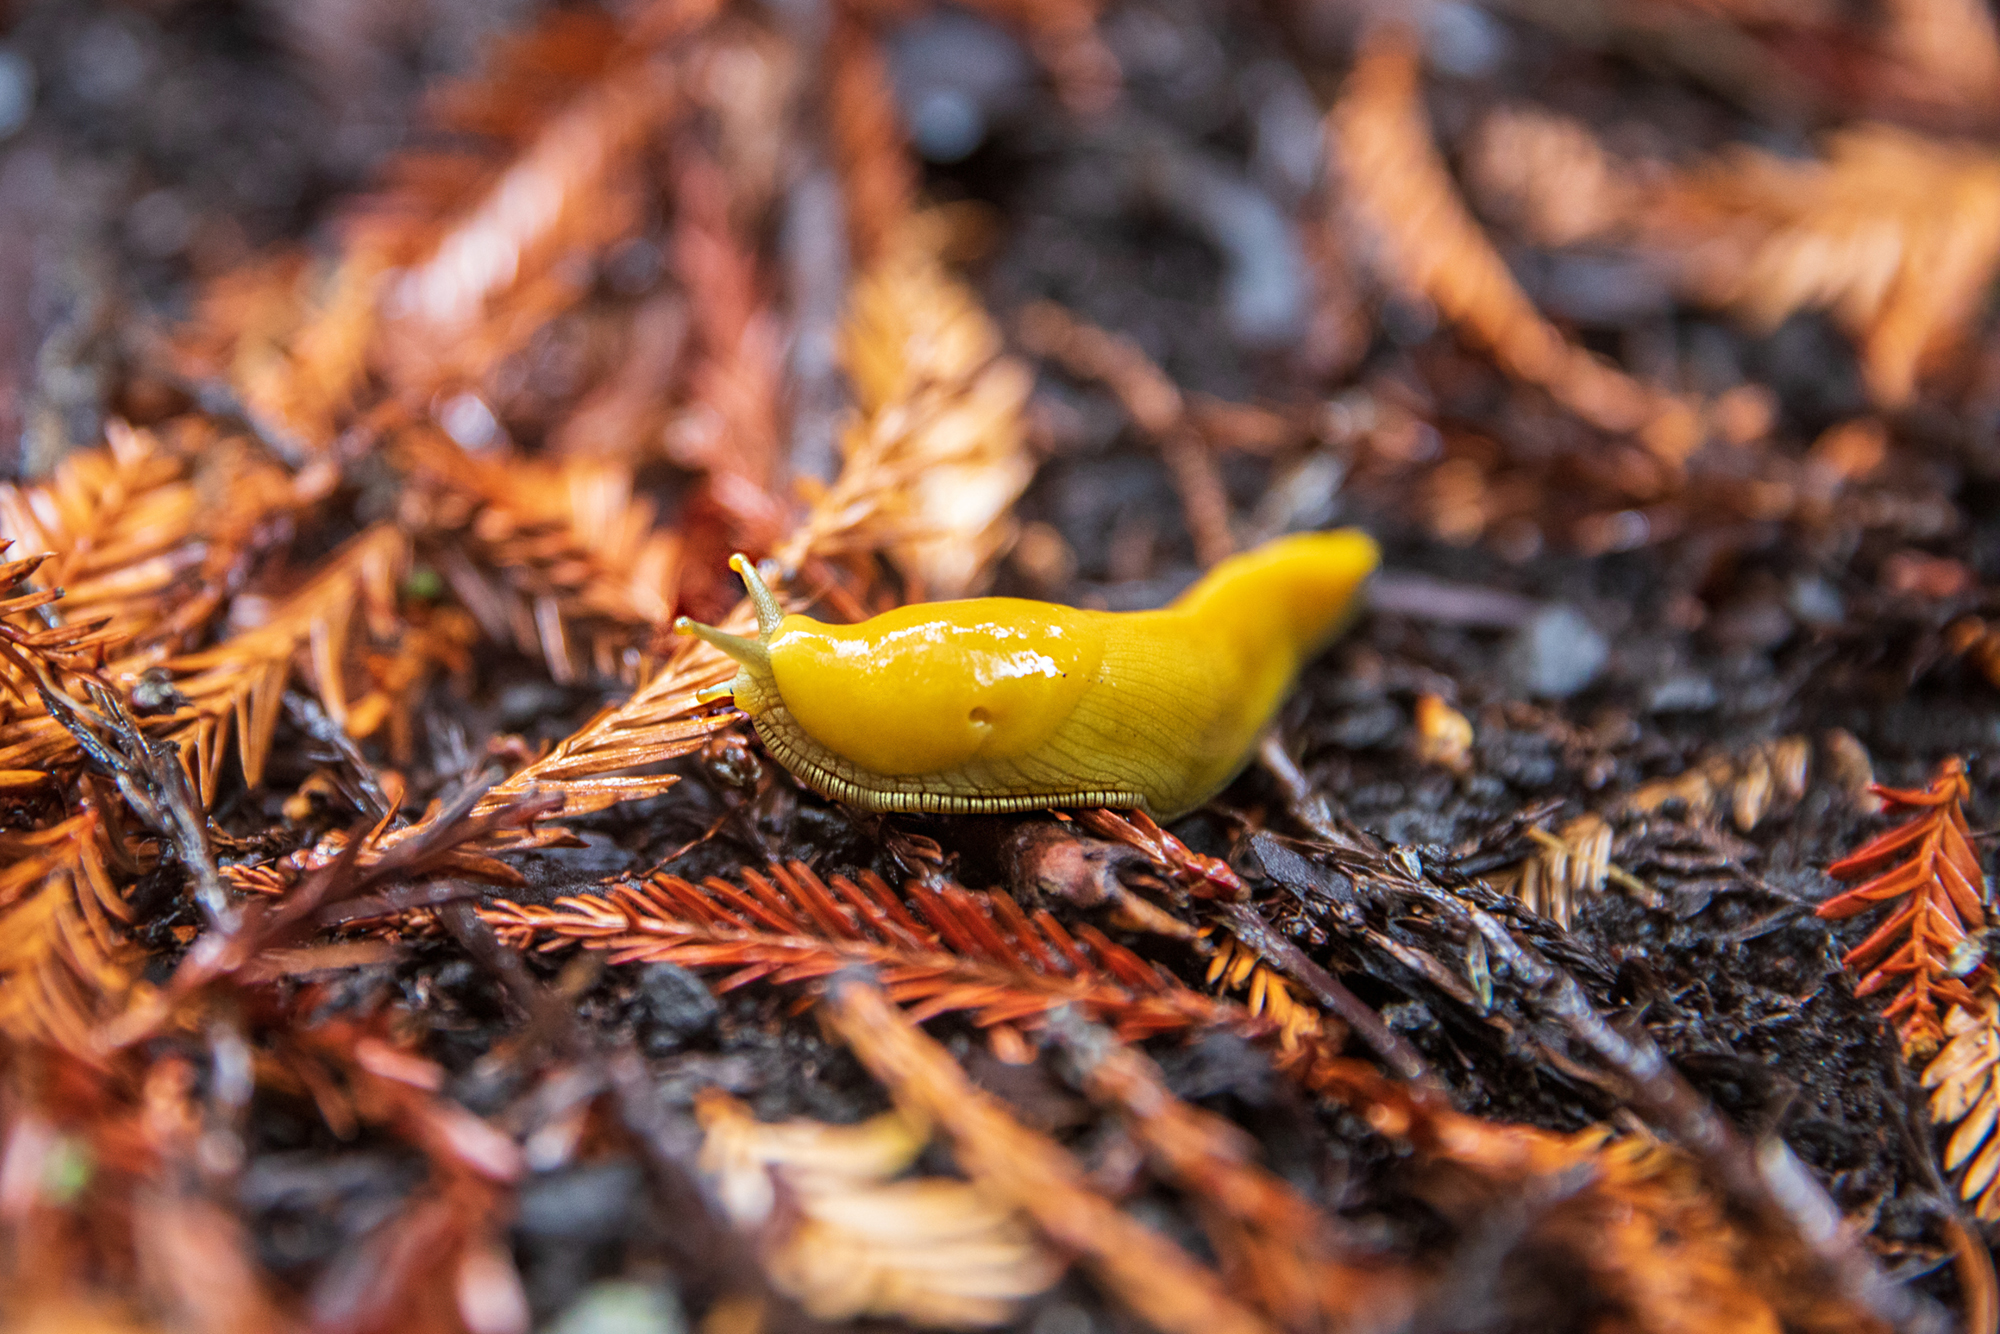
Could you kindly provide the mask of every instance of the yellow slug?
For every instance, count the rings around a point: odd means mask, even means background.
[[[1221,563],[1166,609],[1130,613],[1097,612],[1021,599],[991,598],[909,605],[852,625],[831,625],[783,611],[745,556],[731,558],[756,606],[760,634],[752,640],[680,618],[675,629],[701,637],[735,658],[741,668],[727,689],[777,760],[816,791],[866,810],[989,813],[1063,806],[1135,807],[1167,820],[1199,806],[1240,772],[1302,667],[1353,619],[1361,586],[1378,563],[1378,548],[1369,536],[1352,529],[1282,538]]]

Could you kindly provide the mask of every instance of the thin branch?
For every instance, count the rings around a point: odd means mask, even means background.
[[[64,726],[91,760],[113,775],[126,802],[139,817],[169,840],[191,880],[191,892],[212,931],[233,931],[240,920],[210,850],[205,809],[194,792],[176,742],[148,738],[119,695],[101,686],[91,686],[92,709],[44,687],[42,696],[49,715]]]
[[[1270,1334],[1274,1327],[1229,1294],[1218,1276],[1165,1237],[1146,1229],[1089,1186],[1080,1164],[1058,1144],[1019,1123],[996,1099],[974,1087],[951,1056],[918,1029],[877,987],[851,975],[833,980],[824,1009],[830,1024],[911,1118],[940,1127],[950,1137],[959,1163],[970,1177],[1026,1213],[1054,1242],[1078,1255],[1106,1288],[1162,1334]]]

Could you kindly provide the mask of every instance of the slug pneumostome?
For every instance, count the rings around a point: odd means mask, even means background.
[[[802,615],[786,615],[745,556],[731,558],[756,607],[760,634],[753,640],[680,618],[675,627],[719,647],[741,666],[727,690],[777,761],[817,791],[866,810],[993,813],[1064,806],[1139,808],[1164,821],[1188,812],[1212,796],[1241,770],[1303,665],[1324,648],[1355,615],[1361,586],[1379,562],[1378,546],[1366,534],[1352,529],[1282,538],[1222,562],[1172,604],[1158,611],[1113,613],[1000,597],[909,605],[851,625],[828,625]]]

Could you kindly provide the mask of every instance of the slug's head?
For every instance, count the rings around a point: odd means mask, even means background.
[[[1103,633],[1088,612],[1010,599],[914,604],[850,625],[827,625],[803,615],[785,615],[748,560],[739,555],[731,563],[745,581],[759,620],[754,640],[682,618],[675,629],[710,642],[740,664],[731,684],[703,694],[707,699],[729,695],[774,749],[838,774],[851,769],[897,777],[950,772],[975,758],[1012,761],[1035,752],[1076,708],[1103,655]]]
[[[747,638],[680,616],[673,624],[678,633],[696,636],[724,652],[740,666],[732,682],[698,692],[704,702],[732,696],[737,707],[754,717],[762,713],[777,693],[769,647],[785,619],[785,613],[746,555],[739,553],[732,556],[729,564],[743,579],[756,613],[758,628],[757,638]]]

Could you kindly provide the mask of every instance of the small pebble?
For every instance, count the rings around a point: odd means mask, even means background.
[[[1503,658],[1504,669],[1517,692],[1533,697],[1558,699],[1573,696],[1590,685],[1605,668],[1610,652],[1605,638],[1575,607],[1555,605],[1539,609],[1512,639]]]
[[[1296,341],[1304,328],[1308,290],[1301,278],[1307,267],[1287,216],[1272,197],[1222,161],[1205,156],[1164,150],[1149,159],[1151,187],[1169,210],[1201,232],[1219,254],[1224,264],[1223,314],[1233,336],[1247,347],[1278,347]]]
[[[1712,616],[1705,630],[1715,641],[1733,648],[1766,652],[1782,643],[1792,634],[1794,627],[1792,616],[1776,598],[1754,596],[1729,603]]]
[[[1088,1313],[1080,1307],[1068,1302],[1056,1301],[1038,1311],[1029,1327],[1031,1334],[1091,1334],[1096,1327]]]
[[[1480,78],[1492,74],[1508,53],[1509,41],[1505,30],[1478,6],[1449,0],[1441,0],[1422,9],[1426,50],[1432,64],[1445,73],[1462,78]]]
[[[438,424],[454,441],[467,450],[480,451],[494,444],[500,434],[498,421],[491,409],[479,396],[468,391],[453,396],[439,405],[435,414]]]
[[[150,258],[165,259],[181,253],[193,238],[198,219],[180,195],[171,190],[161,189],[149,192],[134,201],[126,216],[126,233],[133,247]]]
[[[541,1239],[564,1239],[597,1242],[613,1242],[625,1234],[644,1177],[639,1166],[632,1162],[616,1160],[552,1172],[532,1174],[522,1182],[514,1228],[524,1236]]]
[[[632,1001],[636,1038],[647,1055],[665,1056],[715,1031],[720,1017],[720,1005],[706,986],[690,971],[672,963],[653,963],[640,972],[639,987]]]
[[[519,730],[548,716],[561,713],[569,704],[569,694],[558,686],[537,679],[510,684],[501,690],[497,704],[500,726],[507,730]]]
[[[1422,1001],[1413,1000],[1383,1006],[1380,1011],[1382,1019],[1391,1030],[1401,1032],[1421,1032],[1436,1026],[1437,1021],[1433,1012]]]
[[[1033,82],[1033,66],[1027,54],[1008,32],[968,13],[941,10],[899,28],[890,45],[890,65],[897,96],[915,148],[928,162],[945,163],[960,161],[980,148],[992,123],[1024,102]]]
[[[1653,683],[1646,696],[1646,710],[1652,713],[1685,713],[1705,711],[1714,708],[1719,701],[1719,691],[1710,677],[1697,673],[1678,673]]]
[[[956,88],[929,88],[913,101],[908,113],[913,142],[922,156],[930,162],[947,163],[959,161],[970,155],[983,142],[986,132],[985,116],[977,101],[963,90]]]
[[[1845,619],[1844,601],[1838,589],[1827,579],[1817,576],[1805,576],[1794,583],[1790,591],[1789,606],[1792,613],[1801,622],[1814,627],[1828,628],[1837,626]]]
[[[1389,700],[1380,700],[1345,710],[1333,722],[1327,733],[1328,739],[1349,750],[1364,749],[1382,744],[1399,734],[1404,726],[1404,717],[1401,709]]]
[[[28,59],[16,51],[0,46],[0,141],[10,137],[25,125],[34,107],[36,88],[35,70]]]
[[[587,1289],[548,1326],[548,1334],[687,1334],[688,1325],[676,1294],[670,1288],[623,1280],[598,1282]]]
[[[102,108],[125,104],[141,91],[152,63],[151,53],[133,28],[107,15],[90,22],[66,53],[66,70],[71,88],[83,99]]]

